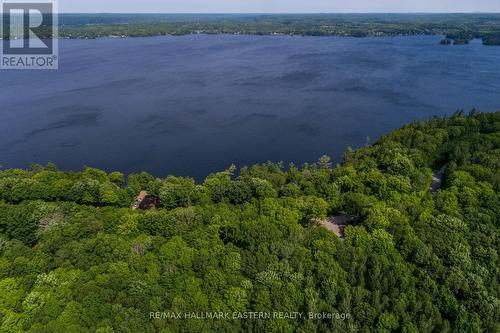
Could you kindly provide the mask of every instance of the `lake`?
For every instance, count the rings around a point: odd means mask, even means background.
[[[111,171],[118,170],[126,173],[146,171],[158,176],[170,174],[192,176],[200,180],[211,172],[223,170],[233,163],[240,166],[273,160],[297,163],[314,162],[325,153],[339,161],[347,146],[358,147],[373,142],[381,135],[408,122],[427,118],[433,115],[448,115],[459,109],[500,110],[500,47],[486,47],[478,41],[462,46],[438,46],[441,36],[425,36],[386,38],[298,37],[279,36],[191,35],[181,37],[167,37],[60,41],[60,69],[56,71],[0,71],[0,164],[3,168],[28,167],[31,162],[42,163],[53,162],[63,169],[79,169],[87,165]]]

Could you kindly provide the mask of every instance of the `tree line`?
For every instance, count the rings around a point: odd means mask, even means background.
[[[190,178],[170,176],[161,179],[145,173],[126,176],[118,172],[109,173],[88,167],[79,172],[60,171],[53,165],[34,165],[28,170],[6,170],[0,172],[0,332],[386,332],[496,332],[500,321],[499,281],[500,153],[500,113],[481,113],[474,111],[410,124],[383,137],[375,145],[345,152],[342,164],[333,166],[326,155],[315,163],[298,166],[271,162],[238,169],[233,166],[222,172],[211,174],[200,184]],[[150,312],[231,312],[260,311],[348,313],[350,318],[343,320],[301,318],[297,319],[213,320],[150,318]],[[345,229],[345,241],[312,222],[329,215],[357,216],[357,222]],[[143,211],[129,209],[135,197],[142,189],[159,198],[158,208]],[[433,172],[444,167],[442,188],[435,192],[429,191]]]

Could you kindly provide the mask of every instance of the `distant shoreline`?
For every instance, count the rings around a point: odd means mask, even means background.
[[[142,38],[171,37],[180,37],[201,35],[210,36],[219,36],[223,35],[232,36],[249,36],[272,37],[316,37],[318,38],[329,37],[361,39],[368,38],[399,38],[425,36],[432,36],[441,37],[442,39],[439,44],[446,46],[455,46],[466,45],[475,40],[480,40],[483,46],[500,46],[500,44],[491,44],[485,43],[484,39],[480,37],[474,38],[465,42],[457,42],[452,39],[446,37],[446,35],[440,34],[411,34],[389,35],[373,35],[361,36],[339,35],[324,35],[318,36],[314,35],[296,34],[271,33],[267,34],[237,33],[202,33],[169,34],[147,35],[102,35],[89,37],[87,36],[60,36],[56,39],[63,40],[86,40],[109,39],[119,39]],[[0,37],[0,41],[4,39]]]
[[[106,37],[117,38],[163,36],[177,36],[197,34],[276,35],[303,36],[375,37],[411,36],[416,35],[442,35],[446,37],[441,44],[466,44],[479,37],[485,45],[500,45],[500,14],[496,13],[453,14],[433,13],[367,13],[351,14],[345,13],[317,14],[176,14],[76,14],[59,14],[59,34],[60,38],[91,39]],[[53,33],[49,26],[38,30],[38,36],[49,38]]]

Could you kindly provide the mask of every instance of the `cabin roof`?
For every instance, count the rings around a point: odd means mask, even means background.
[[[145,200],[148,195],[148,192],[146,191],[141,191],[137,197],[136,199],[137,201],[141,201]]]
[[[147,191],[141,191],[138,195],[134,201],[132,205],[132,209],[136,210],[137,209],[145,209],[153,207],[156,205],[156,200],[151,198],[148,193]]]

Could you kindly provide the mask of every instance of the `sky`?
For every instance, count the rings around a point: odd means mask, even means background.
[[[262,13],[317,13],[340,12],[475,12],[500,12],[500,0],[59,0],[60,12],[82,12],[139,13]]]

